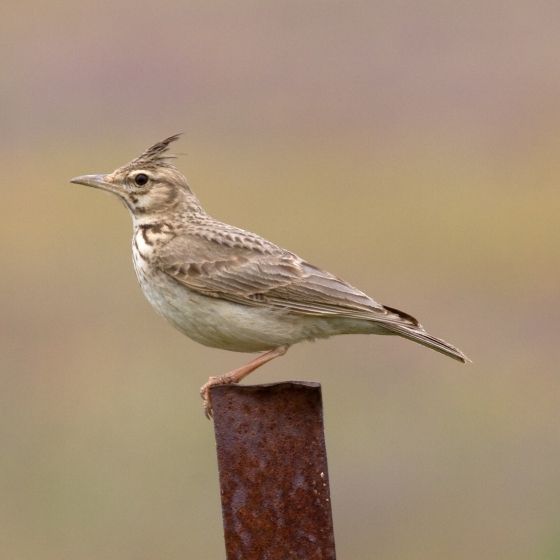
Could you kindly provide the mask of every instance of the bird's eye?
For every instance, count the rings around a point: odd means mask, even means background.
[[[147,175],[143,173],[139,173],[139,174],[135,176],[134,180],[135,182],[138,186],[142,186],[146,185],[149,179]]]

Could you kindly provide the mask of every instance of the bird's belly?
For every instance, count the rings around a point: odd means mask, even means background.
[[[178,330],[197,342],[207,346],[241,352],[255,352],[269,350],[285,344],[292,344],[305,340],[328,337],[341,331],[333,331],[329,321],[320,318],[289,314],[264,307],[245,306],[217,298],[204,296],[187,288],[160,271],[151,271],[149,283],[141,269],[137,269],[137,275],[145,295],[156,311]]]
[[[135,259],[135,267],[138,279],[145,295],[156,311],[178,330],[195,341],[206,346],[241,352],[256,352],[269,350],[286,344],[290,345],[306,340],[310,341],[339,334],[390,334],[371,321],[350,319],[339,317],[322,317],[290,313],[266,307],[237,304],[223,299],[205,296],[186,287],[158,269],[147,268],[147,263]]]

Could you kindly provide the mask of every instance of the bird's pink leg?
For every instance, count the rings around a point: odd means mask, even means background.
[[[237,383],[258,368],[275,358],[284,355],[287,351],[290,345],[283,345],[265,353],[259,356],[247,364],[220,376],[214,376],[210,377],[207,383],[201,387],[200,394],[204,401],[204,407],[205,415],[209,420],[212,416],[212,409],[209,390],[213,386],[225,384]]]

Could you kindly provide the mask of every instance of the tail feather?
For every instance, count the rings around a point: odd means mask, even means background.
[[[425,332],[421,326],[413,327],[395,324],[384,324],[384,327],[388,330],[403,337],[418,343],[434,350],[464,363],[471,361],[457,348],[446,342]]]
[[[384,322],[383,325],[389,331],[425,346],[464,363],[471,361],[459,349],[444,341],[427,333],[419,322],[413,317],[399,310],[384,305],[385,309],[392,313],[394,318],[398,317],[397,321]]]

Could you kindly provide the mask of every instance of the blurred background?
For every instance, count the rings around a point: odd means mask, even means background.
[[[154,313],[137,284],[130,257],[131,220],[121,204],[109,195],[67,182],[76,175],[111,172],[163,137],[183,131],[177,163],[205,208],[214,217],[259,234],[342,277],[381,302],[416,315],[430,332],[460,347],[474,362],[466,366],[397,337],[344,337],[298,346],[251,376],[251,384],[301,378],[322,382],[337,551],[340,559],[560,559],[560,347],[558,343],[560,255],[560,4],[551,0],[466,2],[356,1],[197,2],[24,0],[0,6],[0,165],[2,192],[0,295],[0,547],[5,560],[224,559],[224,549],[213,427],[204,417],[198,389],[210,377],[248,362],[251,356],[200,347],[173,329]]]

